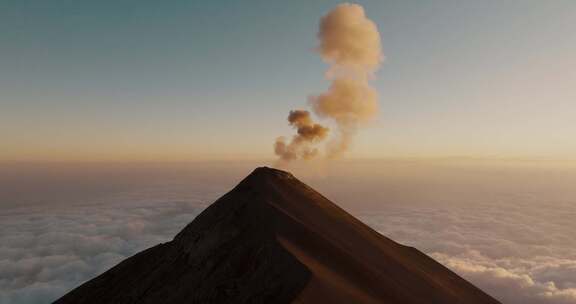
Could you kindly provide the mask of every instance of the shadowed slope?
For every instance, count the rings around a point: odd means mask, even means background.
[[[96,278],[82,285],[60,299],[56,303],[302,303],[494,303],[498,302],[432,259],[415,249],[397,244],[374,231],[286,172],[267,168],[258,168],[231,191],[211,205],[177,235],[173,241],[150,248],[128,259]]]

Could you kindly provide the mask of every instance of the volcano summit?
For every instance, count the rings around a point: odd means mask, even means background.
[[[170,241],[145,250],[129,258],[97,277],[76,288],[55,302],[59,304],[106,303],[407,303],[413,304],[449,303],[500,303],[434,260],[414,248],[401,245],[379,234],[285,171],[262,167],[255,170],[233,189],[207,208]]]

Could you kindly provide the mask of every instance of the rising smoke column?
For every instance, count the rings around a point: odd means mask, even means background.
[[[367,18],[361,5],[353,4],[340,4],[321,19],[319,28],[318,37],[320,43],[317,49],[323,60],[330,65],[326,75],[331,84],[327,91],[319,95],[310,97],[309,101],[315,114],[322,118],[329,120],[336,125],[336,132],[325,149],[327,157],[336,157],[347,150],[358,127],[374,118],[378,110],[378,93],[370,86],[369,81],[382,62],[383,58],[379,33],[376,24]],[[328,130],[320,125],[313,123],[308,111],[291,111],[288,120],[298,131],[298,135],[294,136],[290,143],[286,143],[284,138],[279,138],[275,145],[275,152],[282,160],[305,159],[317,156],[318,150],[313,146],[325,138]],[[312,125],[322,129],[322,136],[316,136],[302,139],[299,125],[293,123],[291,119],[294,112],[303,113],[308,127]]]
[[[291,142],[287,144],[283,137],[278,138],[275,144],[275,153],[284,161],[294,160],[299,158],[306,159],[310,159],[317,156],[318,152],[317,148],[312,147],[312,144],[324,140],[327,135],[329,130],[319,124],[313,122],[309,112],[304,110],[294,110],[289,112],[288,120],[291,126],[297,130],[297,134],[293,136]]]

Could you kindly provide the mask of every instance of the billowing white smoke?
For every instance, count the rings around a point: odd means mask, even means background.
[[[364,9],[358,4],[340,4],[321,19],[318,35],[320,44],[317,50],[321,56],[330,66],[326,76],[331,82],[330,88],[325,92],[319,95],[311,97],[309,101],[315,114],[334,123],[337,130],[324,150],[324,157],[336,157],[347,150],[358,127],[374,118],[378,110],[378,93],[370,86],[369,81],[374,73],[379,67],[383,59],[379,32],[375,24],[365,16]],[[288,119],[291,125],[299,131],[288,144],[283,136],[277,139],[275,145],[275,153],[279,156],[281,161],[288,161],[298,159],[308,159],[318,156],[320,152],[316,146],[327,138],[328,132],[327,128],[313,122],[308,111],[291,111]],[[307,131],[308,136],[302,136],[302,124],[295,124],[292,117],[296,112],[305,117]]]

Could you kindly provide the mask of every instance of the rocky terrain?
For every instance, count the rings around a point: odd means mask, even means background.
[[[500,303],[417,249],[399,244],[379,234],[288,173],[283,171],[262,167],[255,170],[233,189],[210,206],[188,225],[171,241],[145,250],[125,260],[108,271],[73,290],[54,303],[105,303],[417,303],[422,304],[439,303]]]

